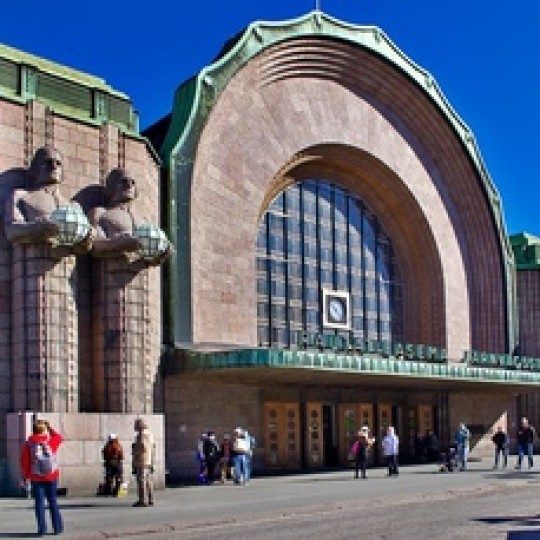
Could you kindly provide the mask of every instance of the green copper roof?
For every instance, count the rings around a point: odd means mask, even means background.
[[[168,366],[168,373],[188,372],[240,368],[261,368],[314,370],[369,375],[383,375],[394,378],[433,380],[453,382],[488,383],[495,383],[516,385],[540,385],[540,372],[512,370],[497,368],[471,367],[464,363],[435,363],[416,361],[400,360],[393,357],[385,358],[378,356],[362,356],[298,350],[256,349],[245,349],[236,351],[216,353],[187,352],[185,359]]]
[[[129,97],[123,93],[115,90],[102,79],[7,46],[0,43],[0,97],[22,103],[32,100],[42,102],[56,113],[87,122],[100,124],[109,121],[117,124],[120,128],[133,133],[138,133],[138,118]]]
[[[540,238],[524,232],[510,236],[510,243],[512,247],[518,271],[519,270],[523,270],[540,269]]]

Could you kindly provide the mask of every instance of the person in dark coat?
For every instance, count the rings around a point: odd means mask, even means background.
[[[209,485],[214,482],[216,478],[216,469],[220,459],[219,448],[215,434],[213,431],[208,431],[207,436],[203,444],[204,459],[206,463],[207,473],[207,481]]]
[[[360,431],[359,429],[357,438],[352,447],[352,451],[355,459],[355,478],[359,479],[359,471],[361,471],[361,475],[364,480],[367,477],[366,472],[369,455],[369,450],[375,441],[375,439],[369,437],[369,428],[365,425]]]
[[[502,426],[499,426],[496,433],[493,435],[492,440],[495,446],[495,454],[494,469],[498,468],[500,456],[503,455],[503,463],[502,467],[505,468],[507,467],[507,463],[509,443],[509,439],[508,434],[504,431]]]
[[[529,468],[533,468],[533,448],[535,436],[535,430],[529,423],[528,418],[522,417],[521,424],[517,434],[518,446],[518,461],[515,468],[517,469],[521,469],[521,465],[524,455],[527,454]]]

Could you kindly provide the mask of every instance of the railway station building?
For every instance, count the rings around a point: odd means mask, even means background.
[[[451,105],[432,75],[413,61],[378,27],[351,25],[316,10],[291,21],[253,23],[227,42],[214,61],[176,89],[170,113],[140,133],[132,101],[97,78],[6,47],[0,48],[0,188],[3,207],[9,209],[16,189],[32,189],[24,182],[38,147],[56,148],[64,159],[64,197],[75,200],[92,222],[92,209],[107,200],[107,179],[116,168],[132,172],[139,193],[129,206],[142,222],[160,225],[175,249],[168,259],[138,266],[130,259],[101,260],[95,252],[11,242],[8,210],[4,211],[5,232],[0,239],[0,264],[3,296],[0,365],[0,458],[5,486],[14,478],[13,458],[33,415],[53,416],[67,434],[66,486],[76,492],[88,470],[100,471],[99,446],[109,427],[128,443],[134,418],[142,416],[151,424],[161,445],[159,477],[195,477],[194,451],[200,434],[211,428],[220,437],[241,425],[256,436],[255,473],[348,466],[350,445],[359,428],[367,425],[378,439],[391,424],[401,437],[401,461],[415,460],[418,436],[432,430],[448,446],[460,421],[467,423],[473,434],[471,457],[492,456],[491,434],[501,425],[514,437],[521,416],[540,423],[537,394],[540,383],[540,342],[536,330],[540,308],[540,240],[527,232],[508,237],[500,198],[471,131]],[[59,312],[70,314],[72,322],[61,327]],[[68,335],[69,354],[60,346]]]

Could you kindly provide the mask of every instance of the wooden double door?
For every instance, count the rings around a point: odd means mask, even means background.
[[[371,436],[377,438],[369,457],[372,463],[382,463],[381,442],[389,425],[395,426],[400,437],[402,455],[415,454],[414,440],[417,432],[425,433],[428,429],[434,431],[434,408],[430,405],[422,405],[407,407],[394,406],[390,403],[353,403],[339,404],[324,402],[293,403],[267,402],[264,406],[265,451],[266,468],[296,470],[303,468],[320,468],[349,465],[352,459],[351,448],[359,430],[363,427],[368,427]]]

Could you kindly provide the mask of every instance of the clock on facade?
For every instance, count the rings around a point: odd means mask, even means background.
[[[344,299],[335,297],[331,297],[328,301],[328,321],[333,323],[346,324],[346,309],[344,303]]]
[[[323,326],[338,329],[348,329],[350,325],[349,300],[349,293],[346,291],[323,290]]]

